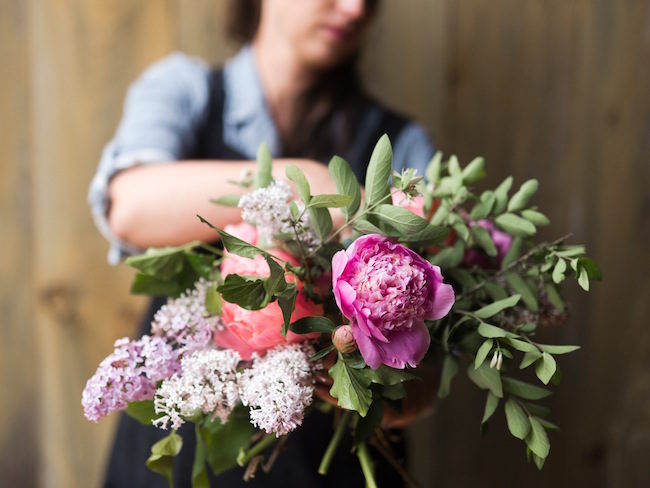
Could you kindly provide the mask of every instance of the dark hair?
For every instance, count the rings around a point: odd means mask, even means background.
[[[363,89],[357,71],[357,61],[360,55],[356,53],[344,62],[323,73],[319,82],[304,94],[298,104],[293,119],[295,123],[289,134],[285,134],[282,139],[283,157],[302,157],[320,160],[328,159],[334,154],[344,155],[350,147],[354,138],[354,129],[364,101]],[[226,24],[228,36],[233,40],[240,43],[252,42],[259,26],[261,10],[261,0],[230,0]],[[376,9],[378,0],[366,0],[371,16]]]

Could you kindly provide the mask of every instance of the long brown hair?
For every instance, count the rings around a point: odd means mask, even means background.
[[[302,96],[297,105],[294,125],[289,134],[283,136],[282,143],[284,157],[300,157],[324,160],[335,154],[345,155],[354,140],[354,131],[360,111],[365,101],[364,93],[357,70],[359,53],[355,53],[345,61],[324,73],[316,84]],[[242,44],[252,42],[259,25],[261,10],[261,0],[230,0],[226,22],[227,33],[231,39]],[[370,0],[367,5],[372,14],[377,4],[377,0]]]

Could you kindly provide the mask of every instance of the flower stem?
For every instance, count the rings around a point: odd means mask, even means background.
[[[237,464],[242,467],[246,465],[251,459],[262,452],[269,447],[279,439],[274,434],[268,434],[251,448],[247,451],[241,448],[237,457]]]
[[[351,418],[351,412],[346,410],[343,413],[340,419],[333,436],[325,452],[318,469],[318,473],[322,475],[326,475],[329,469],[330,464],[343,436],[343,434]]]
[[[369,452],[367,446],[366,442],[362,442],[357,445],[357,453],[366,482],[366,488],[378,488],[374,477],[374,470]]]

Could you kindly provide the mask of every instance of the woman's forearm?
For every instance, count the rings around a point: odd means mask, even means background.
[[[239,209],[211,204],[209,199],[244,192],[241,188],[228,182],[239,180],[243,170],[255,170],[255,161],[186,161],[173,164],[147,165],[137,166],[121,172],[112,179],[109,185],[110,198],[109,223],[113,232],[124,241],[143,248],[182,244],[193,240],[212,241],[217,237],[214,231],[199,221],[195,215],[199,214],[219,228],[241,220]],[[326,166],[311,160],[297,160],[281,159],[274,161],[273,174],[275,178],[284,178],[286,164],[295,164],[301,167],[312,186],[312,194],[336,192]]]

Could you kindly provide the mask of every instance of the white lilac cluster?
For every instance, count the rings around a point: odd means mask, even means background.
[[[205,303],[207,290],[211,284],[202,278],[194,284],[194,289],[189,290],[177,298],[168,300],[167,304],[162,306],[154,316],[151,326],[151,334],[164,337],[167,341],[176,345],[180,354],[186,354],[196,350],[203,349],[211,343],[214,331],[219,323],[219,317],[206,317]]]
[[[131,401],[152,400],[158,382],[172,376],[178,369],[179,365],[177,352],[161,337],[144,336],[136,341],[130,341],[127,337],[115,341],[113,353],[104,359],[100,364],[96,372],[88,381],[82,394],[82,404],[85,416],[90,420],[96,421],[114,411],[125,409]]]
[[[204,349],[190,353],[181,359],[181,371],[162,383],[155,395],[154,402],[155,413],[164,415],[153,421],[155,426],[166,429],[170,426],[174,429],[178,429],[184,422],[184,418],[188,418],[198,413],[212,414],[214,418],[218,417],[222,422],[226,421],[230,413],[240,399],[236,381],[236,369],[241,357],[236,351],[230,350]]]
[[[270,243],[277,234],[294,234],[294,230],[291,224],[290,199],[292,195],[291,188],[286,181],[273,181],[268,187],[260,188],[242,196],[239,202],[239,206],[242,210],[242,219],[247,222],[256,226],[259,235]],[[301,218],[297,226],[298,233],[301,241],[310,249],[318,245],[318,240],[311,225],[306,212]],[[304,208],[299,206],[300,214]]]
[[[253,366],[238,373],[239,390],[242,403],[250,408],[250,417],[253,424],[268,433],[274,433],[279,437],[293,430],[302,423],[305,408],[312,403],[313,389],[313,371],[321,367],[320,363],[315,363],[310,360],[314,349],[304,344],[290,344],[277,347],[268,351],[264,357],[254,356]]]

